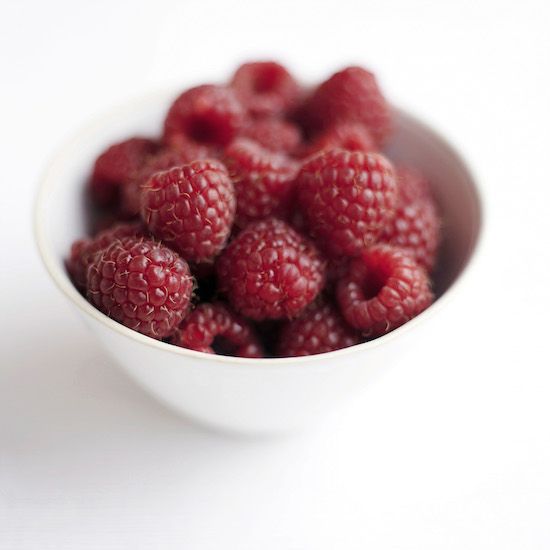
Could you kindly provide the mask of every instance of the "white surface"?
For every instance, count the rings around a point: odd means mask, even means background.
[[[302,2],[99,2],[83,4],[53,0],[49,2],[3,2],[0,6],[0,131],[3,252],[0,267],[2,352],[0,372],[0,549],[258,549],[320,550],[331,549],[548,549],[550,545],[550,375],[547,338],[550,297],[548,283],[550,219],[547,153],[550,145],[549,5],[545,2],[380,2]],[[239,61],[259,56],[278,58],[299,74],[319,80],[350,61],[375,69],[388,97],[440,129],[469,160],[482,182],[488,209],[485,255],[469,292],[453,304],[433,330],[433,344],[425,348],[425,361],[398,365],[324,427],[294,439],[259,441],[229,439],[200,430],[172,415],[130,383],[99,350],[43,270],[33,244],[30,220],[32,197],[45,163],[61,140],[106,107],[139,92],[158,89],[195,75],[198,81],[229,74]]]

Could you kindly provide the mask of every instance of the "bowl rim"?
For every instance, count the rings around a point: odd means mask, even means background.
[[[59,262],[47,237],[46,224],[46,210],[47,198],[55,186],[57,173],[63,170],[64,160],[74,150],[78,150],[80,144],[86,142],[86,138],[106,127],[110,120],[135,112],[136,108],[151,108],[178,95],[182,87],[160,90],[139,96],[107,108],[83,125],[57,147],[37,186],[33,209],[33,227],[36,246],[48,273],[62,293],[82,312],[99,323],[125,337],[140,343],[183,358],[208,359],[208,363],[255,369],[262,367],[283,369],[314,366],[319,369],[326,363],[341,358],[384,346],[409,331],[439,311],[454,297],[470,275],[481,254],[485,232],[485,204],[476,176],[471,168],[451,144],[430,126],[405,110],[392,106],[393,110],[400,116],[407,119],[440,144],[443,149],[454,158],[471,183],[469,190],[477,208],[478,228],[469,245],[469,256],[465,265],[447,289],[433,304],[420,314],[403,325],[376,339],[338,350],[302,357],[251,358],[207,354],[166,343],[141,334],[115,321],[99,311],[80,294],[69,278],[63,262]]]

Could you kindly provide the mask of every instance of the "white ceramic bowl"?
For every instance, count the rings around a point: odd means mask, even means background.
[[[64,268],[64,261],[74,240],[85,234],[84,196],[83,189],[94,159],[109,144],[137,134],[154,136],[160,134],[162,122],[168,107],[177,94],[169,92],[130,102],[98,118],[69,141],[56,155],[40,186],[35,208],[35,229],[38,246],[45,265],[55,282],[97,337],[97,341],[132,378],[164,403],[185,415],[219,429],[256,434],[288,432],[308,425],[371,379],[376,371],[397,360],[407,349],[407,342],[425,328],[427,319],[436,314],[457,291],[471,265],[480,237],[482,215],[480,198],[470,172],[453,149],[438,135],[408,114],[396,110],[397,132],[389,150],[391,157],[418,166],[430,179],[445,222],[445,235],[441,257],[442,268],[437,275],[435,290],[439,297],[429,309],[405,325],[381,338],[346,349],[305,358],[249,359],[209,355],[180,348],[145,337],[106,317],[87,302],[73,286]]]

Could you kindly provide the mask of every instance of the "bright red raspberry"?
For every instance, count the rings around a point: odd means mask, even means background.
[[[378,149],[377,145],[368,129],[363,123],[344,121],[335,123],[326,130],[314,138],[312,142],[306,147],[303,156],[309,156],[328,149],[339,148],[353,151],[376,152]]]
[[[264,147],[273,151],[277,151],[284,152],[291,155],[297,153],[301,145],[302,137],[300,127],[292,122],[280,118],[270,117],[261,117],[263,118],[252,119],[245,127],[241,134],[244,137],[249,138]]]
[[[188,90],[179,96],[171,106],[165,120],[164,129],[164,139],[165,143],[180,150],[186,146],[201,145],[225,146],[235,137],[244,125],[246,118],[245,109],[237,98],[233,89],[229,87],[212,85],[202,85]]]
[[[392,165],[384,156],[375,153],[353,152],[340,149],[332,149],[320,153],[306,160],[302,166],[295,183],[300,204],[312,231],[327,242],[331,251],[350,256],[356,256],[375,242],[379,237],[386,223],[393,213],[397,196],[397,189]]]
[[[152,234],[163,241],[187,260],[201,262],[218,254],[224,247],[229,236],[234,219],[236,207],[235,191],[224,165],[216,160],[206,159],[192,162],[185,166],[155,173],[143,189],[141,215]]]
[[[236,225],[241,228],[245,227],[249,222],[271,216],[281,216],[286,212],[293,194],[293,184],[299,167],[296,161],[283,154],[267,150],[256,143],[245,138],[237,138],[226,148],[224,161],[234,186],[237,197]]]
[[[290,112],[295,106],[300,96],[300,88],[291,74],[281,65],[275,62],[254,62],[244,64],[238,68],[232,79],[231,85],[241,101],[253,115],[280,115]]]
[[[336,294],[343,316],[350,325],[361,331],[367,337],[372,338],[380,336],[402,325],[426,309],[434,301],[427,274],[406,251],[384,244],[377,244],[365,251],[359,258],[355,258],[351,261],[348,273],[337,285]]]
[[[112,243],[88,269],[88,300],[101,311],[119,323],[148,336],[158,339],[162,339],[170,336],[187,313],[190,306],[193,282],[187,263],[174,252],[165,246],[152,240],[126,237]]]
[[[316,132],[324,130],[337,122],[346,121],[353,121],[362,123],[367,126],[376,142],[380,146],[386,142],[392,133],[391,111],[377,84],[375,77],[371,72],[359,67],[349,67],[335,74],[319,86],[305,103],[306,123],[311,131]]]
[[[244,315],[256,320],[293,318],[299,315],[308,304],[312,302],[319,293],[324,283],[324,262],[313,244],[301,236],[285,222],[273,218],[252,223],[240,233],[226,248],[217,260],[216,265],[220,291],[225,292],[236,309]]]
[[[121,185],[137,171],[151,154],[155,153],[158,148],[158,143],[148,138],[134,137],[111,146],[100,155],[95,162],[89,186],[91,195],[96,204],[103,206],[113,205],[117,202]]]
[[[125,214],[132,215],[139,214],[141,206],[141,197],[144,187],[155,173],[167,170],[176,167],[184,166],[194,159],[190,159],[176,150],[172,149],[163,149],[156,154],[149,157],[142,167],[135,173],[134,177],[130,179],[122,186],[121,201],[121,209]]]
[[[173,344],[193,350],[232,356],[257,358],[265,356],[250,324],[242,317],[234,312],[225,304],[218,302],[216,303],[201,303],[183,321],[171,340]]]
[[[311,355],[333,351],[351,346],[361,342],[360,334],[346,323],[337,307],[328,302],[321,301],[308,309],[298,318],[284,325],[279,336],[278,352],[281,357],[302,356]]]
[[[85,292],[87,284],[87,275],[89,266],[93,264],[98,258],[101,253],[113,242],[121,239],[125,237],[145,237],[148,233],[146,226],[140,221],[136,222],[120,223],[99,232],[95,237],[79,239],[73,243],[69,257],[66,261],[66,267],[70,277],[74,284],[80,291]]]

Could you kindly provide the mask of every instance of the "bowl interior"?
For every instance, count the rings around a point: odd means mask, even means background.
[[[93,316],[98,314],[74,288],[65,271],[64,261],[74,240],[86,234],[87,220],[84,188],[95,159],[109,144],[137,135],[154,137],[159,135],[166,111],[176,94],[166,92],[129,102],[96,119],[62,148],[55,158],[40,188],[35,211],[35,226],[38,246],[47,268],[58,286],[81,308]],[[460,277],[471,258],[479,238],[481,226],[481,203],[470,172],[455,151],[439,136],[409,114],[396,109],[396,133],[386,152],[393,160],[411,164],[426,174],[430,181],[444,221],[444,237],[438,267],[434,275],[434,289],[438,297],[447,292]],[[178,348],[179,353],[187,351]]]

